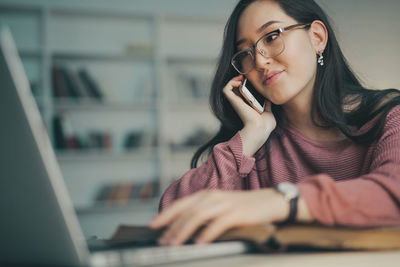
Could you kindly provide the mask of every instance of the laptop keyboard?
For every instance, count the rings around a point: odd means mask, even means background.
[[[230,241],[207,244],[191,244],[179,246],[157,247],[133,248],[129,248],[107,251],[100,251],[92,253],[92,266],[118,266],[122,265],[147,266],[157,264],[162,264],[199,259],[221,256],[240,254],[250,251],[251,247],[248,243],[240,241]]]

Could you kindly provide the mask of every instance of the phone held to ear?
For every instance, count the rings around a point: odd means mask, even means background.
[[[247,78],[246,78],[243,83],[243,84],[239,89],[239,91],[241,94],[245,99],[249,105],[259,113],[263,113],[264,110],[265,100],[263,97],[259,96],[260,101],[256,99],[256,98],[250,91],[246,86],[247,80]],[[262,102],[262,104],[259,103]]]

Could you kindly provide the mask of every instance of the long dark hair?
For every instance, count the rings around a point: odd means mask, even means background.
[[[349,66],[339,46],[333,30],[325,13],[314,0],[272,0],[280,5],[285,13],[300,23],[310,23],[316,20],[322,21],[326,26],[328,33],[328,42],[324,51],[324,67],[318,67],[313,95],[312,114],[316,114],[317,118],[313,117],[314,125],[325,128],[336,128],[353,141],[359,144],[370,144],[382,135],[383,128],[386,116],[393,106],[400,104],[400,91],[395,89],[379,90],[373,90],[364,88]],[[235,43],[236,39],[237,23],[242,13],[249,5],[258,0],[240,0],[233,11],[225,27],[223,44],[214,79],[211,86],[210,103],[213,112],[221,124],[219,131],[211,140],[199,148],[194,155],[191,162],[191,168],[195,168],[201,155],[207,151],[211,154],[212,148],[217,144],[229,140],[239,130],[244,126],[242,122],[227,99],[223,96],[222,89],[228,81],[238,74],[229,62],[236,51]],[[352,135],[352,127],[360,128],[379,113],[379,117],[373,127],[361,135]],[[281,107],[273,104],[272,109],[278,124],[284,119]]]

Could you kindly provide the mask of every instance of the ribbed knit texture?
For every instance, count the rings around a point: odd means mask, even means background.
[[[301,196],[304,198],[311,213],[319,222],[328,225],[381,226],[400,225],[400,105],[391,110],[386,119],[384,133],[379,140],[368,146],[360,146],[348,139],[332,142],[321,142],[312,140],[293,127],[277,128],[274,135],[271,135],[269,149],[262,148],[252,157],[244,156],[242,152],[242,141],[239,132],[229,141],[216,145],[206,162],[197,168],[190,170],[181,178],[168,187],[163,196],[160,203],[160,209],[165,208],[177,199],[203,189],[238,190],[254,190],[273,186],[284,181],[295,183],[299,186]],[[364,131],[372,125],[373,121],[363,127],[360,132]]]

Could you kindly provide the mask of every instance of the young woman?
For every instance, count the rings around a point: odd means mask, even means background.
[[[325,14],[313,0],[241,0],[234,10],[226,26],[222,52],[211,90],[211,105],[221,124],[220,130],[213,139],[197,151],[192,160],[192,169],[168,188],[164,194],[160,204],[162,212],[150,222],[150,227],[157,228],[169,225],[159,242],[165,245],[177,245],[183,243],[202,225],[207,225],[197,237],[197,243],[209,242],[228,229],[237,226],[271,223],[306,222],[318,222],[326,225],[379,226],[400,225],[400,92],[396,90],[367,90],[359,82],[348,66]],[[237,94],[245,79],[266,99],[264,111],[259,113],[249,105]],[[196,168],[200,156],[208,150],[209,156],[205,163]]]

